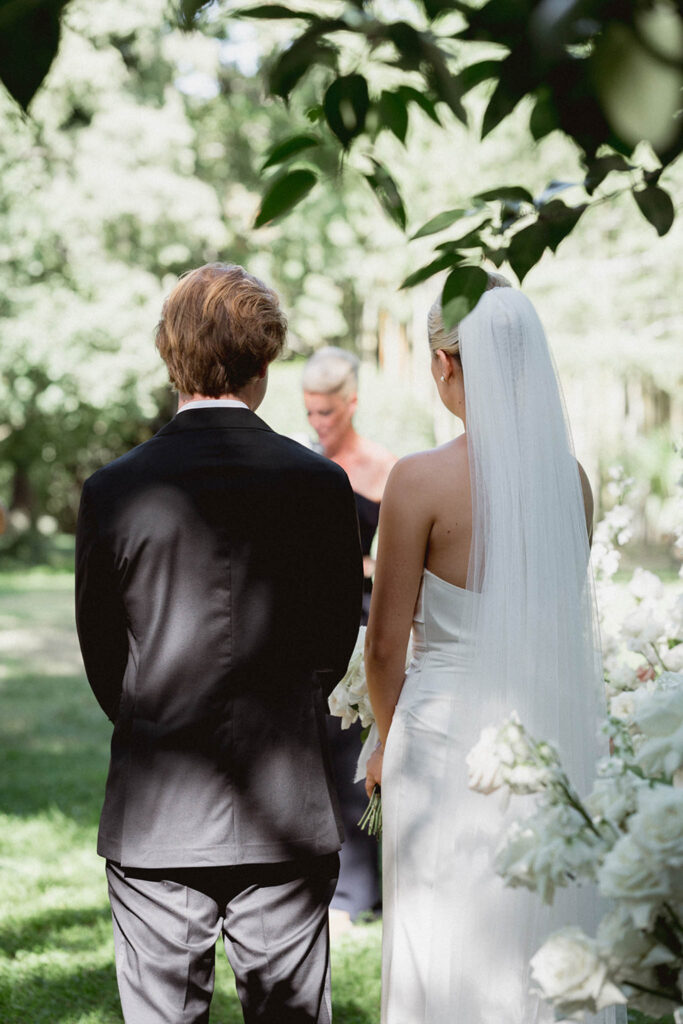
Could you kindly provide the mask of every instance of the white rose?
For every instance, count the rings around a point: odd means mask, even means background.
[[[640,789],[638,796],[638,810],[630,819],[628,825],[629,834],[640,849],[644,858],[653,861],[658,861],[660,865],[677,868],[683,867],[683,791],[667,785],[658,785],[652,788],[648,786]]]
[[[468,784],[470,788],[484,794],[488,794],[500,788],[504,783],[499,749],[497,739],[499,729],[494,726],[488,726],[482,730],[480,737],[477,743],[470,751],[466,759],[468,774]]]
[[[657,575],[640,567],[635,569],[629,585],[629,589],[634,596],[639,600],[647,599],[658,600],[663,596],[663,584]]]
[[[657,944],[652,935],[634,926],[627,911],[623,907],[617,906],[602,919],[598,927],[596,938],[599,952],[603,958],[607,960],[614,974],[623,974],[624,970],[636,969]]]
[[[625,835],[619,839],[607,856],[598,871],[598,881],[603,895],[621,900],[636,927],[646,928],[651,925],[656,915],[658,906],[670,893],[671,887],[668,873],[662,869],[662,865],[649,858],[644,858],[642,849],[631,835]]]
[[[637,804],[637,796],[638,788],[645,783],[630,771],[597,779],[591,792],[584,802],[587,809],[593,818],[598,821],[609,821],[617,827],[621,827],[628,816],[635,811]]]
[[[671,777],[683,766],[683,675],[664,671],[651,689],[639,692],[635,700],[634,719],[635,724],[642,734],[642,741],[637,748],[635,760],[647,775]]]
[[[626,1003],[626,998],[608,974],[608,964],[598,953],[597,944],[576,927],[568,927],[552,935],[531,959],[532,982],[536,990],[555,1007],[560,1016],[571,1019],[581,1019],[585,1011],[595,1013],[607,1006]]]

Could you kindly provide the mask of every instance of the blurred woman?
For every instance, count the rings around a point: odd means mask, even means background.
[[[380,504],[388,475],[397,460],[386,448],[355,432],[353,420],[357,405],[359,359],[351,353],[337,347],[325,347],[314,354],[307,362],[303,376],[304,403],[309,421],[318,438],[320,451],[343,468],[349,477],[356,499],[364,560],[364,594],[361,624],[367,623],[374,567],[371,549],[378,523]],[[359,723],[347,730],[341,730],[340,719],[328,717],[328,731],[342,810],[346,838],[341,851],[341,871],[331,911],[333,930],[342,931],[363,912],[377,912],[381,904],[376,841],[358,828],[357,824],[366,806],[363,784],[352,782],[361,745]]]

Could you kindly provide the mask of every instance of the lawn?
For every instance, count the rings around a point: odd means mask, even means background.
[[[0,1021],[5,1024],[110,1024],[122,1021],[116,985],[111,928],[102,860],[95,854],[96,830],[107,767],[110,727],[91,694],[83,674],[73,624],[73,589],[70,575],[35,572],[0,574],[0,857]],[[333,947],[334,1024],[376,1024],[379,1018],[380,924],[358,926],[351,935],[337,939]],[[241,1024],[242,1017],[229,968],[220,946],[218,950],[216,992],[212,1006],[211,1024]]]

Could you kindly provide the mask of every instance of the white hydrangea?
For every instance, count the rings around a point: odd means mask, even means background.
[[[626,642],[628,649],[639,653],[647,650],[648,645],[656,644],[664,640],[666,631],[664,622],[654,610],[642,603],[636,608],[622,621],[622,636]]]
[[[635,708],[635,695],[633,691],[625,690],[612,697],[609,703],[609,711],[611,716],[629,724],[633,721],[633,716]]]
[[[631,771],[624,771],[617,774],[599,777],[596,781],[591,792],[584,802],[587,809],[596,822],[608,822],[618,829],[622,828],[628,816],[635,812],[637,805],[637,797],[639,788],[646,783]]]

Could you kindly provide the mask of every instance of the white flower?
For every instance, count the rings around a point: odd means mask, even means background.
[[[683,867],[683,791],[667,785],[654,785],[641,788],[638,794],[638,810],[629,820],[628,827],[629,834],[640,849],[642,856],[654,865],[659,862],[663,871],[667,866],[677,868]]]
[[[503,776],[505,783],[514,794],[523,795],[538,793],[546,789],[556,777],[556,773],[550,767],[543,765],[517,764],[511,767],[503,766]]]
[[[662,599],[663,591],[663,585],[659,577],[655,574],[645,569],[639,567],[635,569],[629,585],[629,589],[634,596],[639,600],[647,599],[656,600]]]
[[[348,692],[342,679],[337,685],[329,696],[328,703],[331,715],[342,718],[341,725],[341,729],[347,729],[358,719],[358,712],[348,703]]]
[[[611,686],[619,690],[627,690],[633,688],[637,681],[634,669],[623,661],[610,658],[604,662],[606,672]]]
[[[622,635],[626,640],[629,650],[640,651],[648,644],[653,644],[664,639],[665,628],[663,621],[649,608],[645,605],[640,605],[625,618],[622,625]]]
[[[683,675],[671,672],[663,672],[652,689],[639,691],[635,700],[634,722],[644,736],[636,756],[636,763],[649,775],[671,777],[683,764]]]
[[[663,660],[668,671],[675,672],[679,672],[683,671],[683,642],[668,650],[663,652]]]
[[[601,891],[606,896],[621,900],[636,927],[646,928],[651,925],[656,915],[658,906],[670,893],[671,887],[668,873],[662,869],[661,864],[643,856],[643,851],[632,835],[625,835],[620,838],[606,857],[598,872],[598,879]]]
[[[488,726],[482,730],[480,737],[476,745],[472,748],[467,756],[466,761],[468,772],[468,784],[470,788],[484,794],[489,794],[501,787],[504,782],[498,742],[498,728],[494,726]]]
[[[609,706],[610,715],[629,724],[632,721],[635,708],[634,692],[626,690],[611,698]]]
[[[555,1007],[560,1016],[571,1019],[581,1019],[585,1011],[595,1013],[610,1005],[626,1003],[626,998],[609,976],[607,963],[598,953],[597,943],[584,934],[579,928],[568,927],[552,935],[531,959],[532,980],[537,991]]]
[[[634,812],[637,806],[637,795],[639,787],[646,784],[632,772],[626,771],[619,774],[604,776],[597,779],[591,792],[584,802],[587,809],[595,821],[607,821],[618,827],[622,827],[628,816]]]
[[[668,610],[666,615],[667,623],[667,635],[673,639],[679,639],[683,640],[683,593],[679,593]],[[683,574],[683,566],[680,574]]]

